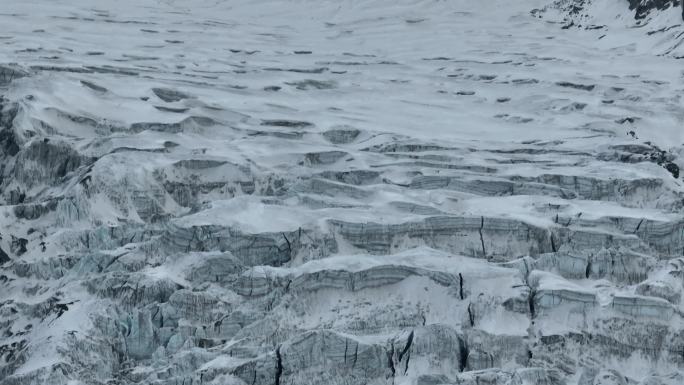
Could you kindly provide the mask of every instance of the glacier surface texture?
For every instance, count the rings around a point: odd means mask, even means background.
[[[684,385],[684,73],[684,27],[679,0],[4,0],[0,3],[0,385]]]

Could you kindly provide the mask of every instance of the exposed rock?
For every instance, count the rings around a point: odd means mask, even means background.
[[[681,0],[629,0],[629,5],[630,9],[635,11],[635,18],[640,19],[644,18],[653,11],[658,10],[664,10],[668,8],[677,6],[681,6]]]

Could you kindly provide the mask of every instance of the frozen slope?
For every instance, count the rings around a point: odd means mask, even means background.
[[[4,0],[0,18],[0,235],[0,384],[266,384],[671,385],[684,383],[684,185],[679,170],[684,166],[684,79],[681,8],[617,0],[572,1],[304,0],[118,0]]]

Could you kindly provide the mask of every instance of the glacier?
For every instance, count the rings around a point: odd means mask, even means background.
[[[684,383],[684,176],[684,27],[680,0],[258,0],[3,0],[0,15],[0,385],[248,384],[253,385],[678,385]]]

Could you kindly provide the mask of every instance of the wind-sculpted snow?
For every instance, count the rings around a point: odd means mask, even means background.
[[[437,385],[672,385],[684,383],[684,224],[682,66],[684,29],[679,1],[579,0],[552,1],[324,0],[123,0],[92,3],[84,0],[5,0],[0,15],[0,373],[0,385],[62,384]]]

